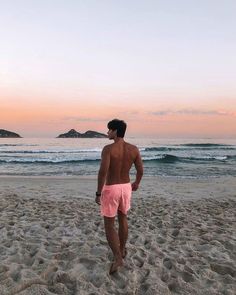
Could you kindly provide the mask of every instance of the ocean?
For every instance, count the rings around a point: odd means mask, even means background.
[[[60,138],[20,138],[12,139],[0,138],[0,175],[17,176],[65,176],[88,175],[96,175],[99,168],[101,152],[104,145],[111,143],[108,139],[86,139],[76,138],[70,139]],[[216,177],[229,175],[236,176],[236,140],[232,139],[169,139],[147,138],[126,138],[126,141],[137,145],[141,153],[144,165],[144,175],[149,176],[154,176],[196,178]],[[136,173],[132,167],[131,174]]]

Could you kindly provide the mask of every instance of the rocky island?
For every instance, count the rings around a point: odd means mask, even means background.
[[[21,136],[19,134],[9,131],[2,129],[0,129],[0,138],[21,138]]]
[[[105,138],[108,136],[104,134],[94,131],[89,130],[84,133],[77,132],[75,129],[71,129],[69,132],[62,134],[61,134],[56,138]]]

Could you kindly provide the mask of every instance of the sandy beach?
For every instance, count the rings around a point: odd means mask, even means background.
[[[112,254],[108,247],[105,236],[102,218],[98,207],[94,201],[94,192],[96,188],[96,177],[58,178],[36,177],[0,177],[0,291],[0,295],[59,294],[162,294],[220,294],[231,295],[235,294],[236,284],[236,182],[234,177],[226,177],[199,179],[145,177],[140,190],[134,193],[129,218],[130,231],[127,246],[128,254],[120,271],[112,276],[107,273],[112,259]]]

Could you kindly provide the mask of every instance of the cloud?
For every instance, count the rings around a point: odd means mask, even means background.
[[[157,111],[155,112],[149,112],[149,114],[156,116],[164,116],[169,115],[174,113],[170,111]]]
[[[63,121],[83,122],[107,122],[115,118],[121,119],[125,119],[134,120],[139,119],[140,113],[141,115],[143,114],[136,110],[126,111],[122,110],[121,112],[119,109],[119,111],[111,113],[109,116],[110,117],[96,117],[90,116],[92,117],[73,116],[67,116],[62,118]]]
[[[183,110],[172,111],[168,110],[160,111],[149,112],[149,115],[160,116],[177,115],[213,115],[230,116],[236,116],[236,112],[221,111],[211,110],[203,111],[203,110],[185,109],[181,109]]]
[[[63,121],[72,121],[76,122],[74,121],[79,122],[104,122],[110,120],[107,118],[98,118],[90,117],[92,118],[85,117],[70,116],[62,118]]]

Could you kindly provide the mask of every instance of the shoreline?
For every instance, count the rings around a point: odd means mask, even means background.
[[[141,182],[140,187],[137,192],[133,192],[133,198],[148,198],[156,196],[168,199],[185,200],[207,198],[212,198],[219,199],[227,197],[228,198],[234,198],[236,195],[236,177],[230,176],[225,176],[210,178],[205,178],[199,179],[191,178],[148,176],[144,176]],[[0,176],[0,184],[1,190],[0,195],[9,191],[29,197],[31,193],[36,192],[37,196],[42,198],[51,196],[59,199],[64,195],[67,199],[76,197],[93,199],[95,195],[97,183],[97,175],[87,177],[87,176],[66,177],[62,176],[49,177],[33,176],[27,177],[29,176]],[[134,176],[131,177],[131,182],[134,180]]]

